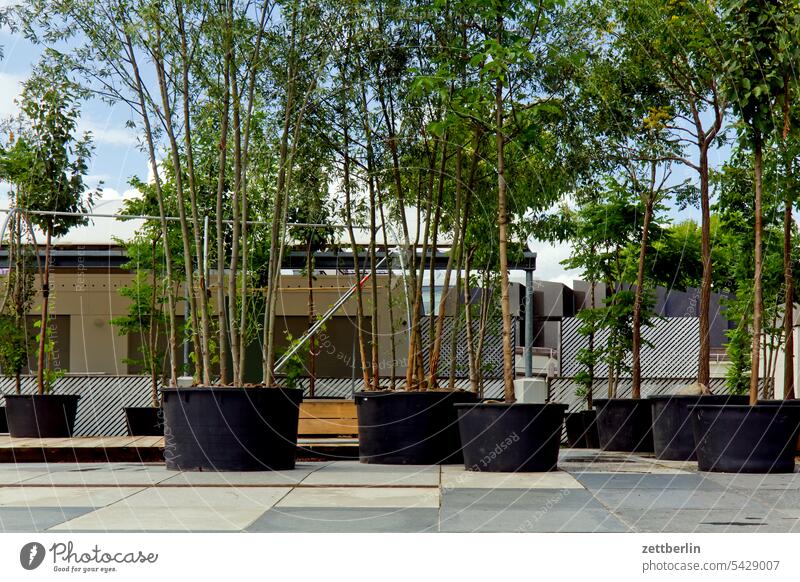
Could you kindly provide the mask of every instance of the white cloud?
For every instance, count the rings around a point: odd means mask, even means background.
[[[10,117],[16,115],[19,111],[19,107],[15,101],[19,95],[22,89],[22,84],[26,78],[22,76],[4,72],[0,72],[0,117]]]
[[[80,133],[89,131],[92,135],[93,141],[97,144],[120,146],[137,146],[136,136],[133,130],[123,127],[115,127],[110,124],[101,124],[85,117],[80,120],[78,127]]]
[[[553,244],[533,239],[529,245],[532,250],[537,253],[535,275],[537,279],[548,281],[560,282],[571,287],[573,280],[580,279],[580,271],[567,269],[559,263],[571,255],[572,249],[570,245],[566,243],[560,244]]]
[[[137,198],[141,197],[141,193],[136,189],[129,189],[122,191],[120,191],[114,188],[109,188],[103,187],[101,199],[104,201]]]

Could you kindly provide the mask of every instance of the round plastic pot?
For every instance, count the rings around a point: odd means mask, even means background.
[[[417,464],[424,465],[458,463],[463,462],[457,416],[454,404],[476,402],[476,395],[468,392],[438,391],[408,392],[366,391],[354,395],[357,410],[359,439],[359,458],[362,463],[389,464]]]
[[[167,468],[174,470],[223,471],[248,471],[285,470],[294,468],[297,443],[299,408],[302,398],[302,390],[281,388],[196,387],[166,389],[161,393],[165,422],[165,459]]]
[[[15,437],[42,438],[65,438],[73,435],[79,395],[50,394],[42,395],[5,395],[6,415],[10,436]]]
[[[600,447],[597,423],[597,410],[583,410],[584,419],[584,423],[586,427],[586,442],[587,448],[593,449],[597,449]]]
[[[748,404],[748,396],[716,395],[660,395],[647,398],[651,405],[654,451],[657,459],[668,460],[691,461],[696,459],[695,449],[696,445],[690,413],[690,407],[699,404],[721,405],[726,404]]]
[[[758,400],[758,404],[777,406],[800,406],[800,400],[794,399],[789,399],[787,400]],[[796,456],[800,456],[800,434],[799,432],[796,448]]]
[[[594,403],[597,410],[597,424],[600,448],[605,451],[636,452],[653,452],[652,423],[650,402],[640,399],[596,399]]]
[[[745,473],[781,473],[794,471],[796,443],[800,426],[800,407],[759,404],[754,406],[742,405],[701,405],[690,408],[697,447],[698,468],[702,471]]]
[[[565,414],[565,422],[566,434],[568,445],[572,448],[598,448],[599,446],[597,431],[596,416],[596,411],[592,410],[585,410],[576,412]]]
[[[128,432],[129,436],[164,436],[164,416],[161,408],[149,407],[126,407],[124,410]]]
[[[570,448],[587,448],[584,417],[581,411],[566,414],[564,421],[566,432],[567,443]]]
[[[567,406],[562,404],[527,404],[485,403],[470,405],[456,405],[459,417],[459,426],[463,448],[465,469],[473,471],[498,472],[541,472],[555,470],[557,466],[564,416]]]

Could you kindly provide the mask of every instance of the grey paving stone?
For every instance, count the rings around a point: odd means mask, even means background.
[[[245,529],[249,532],[269,532],[350,533],[397,532],[408,533],[437,531],[438,513],[437,509],[409,508],[404,509],[390,508],[274,508],[267,511]]]
[[[673,489],[669,488],[661,490],[647,489],[619,489],[603,488],[594,491],[595,497],[604,505],[613,511],[620,509],[635,509],[648,510],[671,509],[675,510],[692,509],[742,509],[754,505],[753,509],[765,509],[767,506],[759,505],[754,498],[734,492],[725,490],[683,489]]]
[[[726,488],[732,488],[752,490],[757,489],[783,489],[781,490],[793,489],[800,490],[800,473],[776,474],[744,474],[703,472],[705,473],[699,473],[707,479],[715,482]]]
[[[0,507],[0,531],[5,533],[38,532],[44,531],[54,526],[89,512],[94,511],[94,507],[37,507],[33,508],[21,507]]]
[[[604,508],[590,493],[582,489],[470,489],[460,489],[446,490],[442,491],[442,509],[457,511],[475,508],[489,509],[500,511],[504,510],[515,511],[520,510],[563,509],[594,509],[603,510]]]
[[[779,512],[764,510],[758,511],[750,508],[739,511],[732,509],[725,510],[719,509],[712,510],[700,509],[643,511],[639,510],[627,510],[614,512],[619,518],[639,532],[666,533],[773,533],[800,532],[800,520],[788,518]]]
[[[723,485],[696,474],[630,474],[608,473],[574,473],[575,478],[585,487],[593,491],[608,489],[646,489],[650,490],[679,489],[712,491],[723,489]]]
[[[628,531],[626,527],[610,513],[587,491],[571,489],[535,490],[507,489],[499,490],[471,489],[461,489],[443,492],[440,522],[441,531],[460,532],[583,532],[603,531],[612,532]]]
[[[772,510],[776,510],[788,517],[800,518],[800,490],[792,489],[759,489],[749,492],[742,492],[747,495],[752,499]]]
[[[501,511],[472,508],[464,512],[443,514],[440,524],[440,531],[445,532],[521,533],[551,532],[590,533],[596,532],[617,533],[632,531],[608,511],[595,509],[575,510],[526,511],[517,509],[513,511]]]

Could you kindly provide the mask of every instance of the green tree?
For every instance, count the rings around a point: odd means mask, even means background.
[[[42,302],[38,338],[37,379],[39,393],[43,394],[51,388],[52,374],[50,356],[53,350],[49,325],[51,245],[53,236],[63,236],[74,226],[86,223],[86,218],[78,214],[87,212],[91,208],[95,192],[87,190],[84,181],[92,151],[91,139],[88,133],[76,138],[76,127],[80,112],[79,101],[82,92],[76,83],[69,79],[63,65],[54,54],[48,54],[37,66],[32,75],[24,84],[20,104],[25,127],[19,142],[27,142],[32,154],[25,178],[25,197],[22,210],[31,212],[30,221],[45,233],[44,264],[41,284]]]

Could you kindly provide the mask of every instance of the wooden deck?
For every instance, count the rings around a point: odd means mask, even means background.
[[[0,435],[0,462],[162,462],[164,458],[164,438],[156,436],[122,437],[25,438],[13,438],[7,435]],[[298,438],[298,460],[341,459],[358,458],[358,438],[312,438]]]

